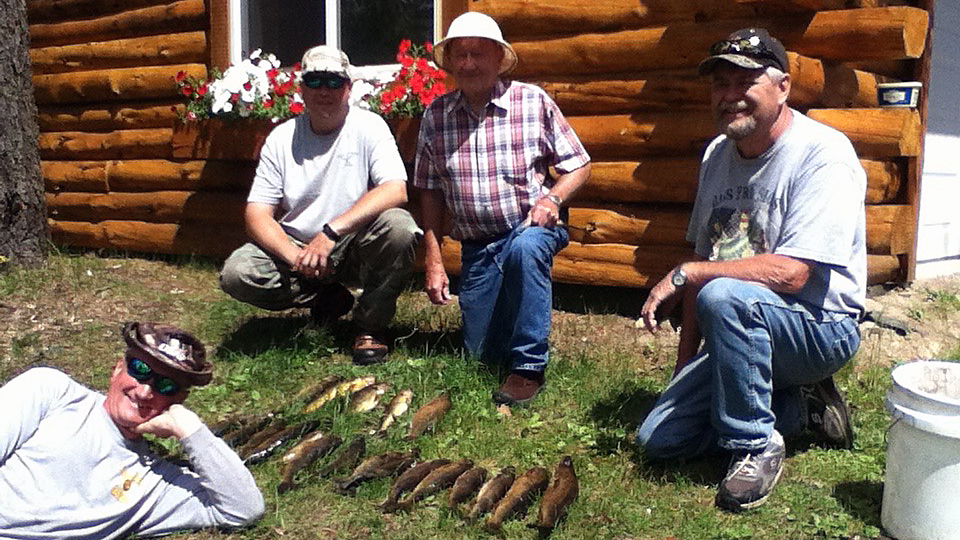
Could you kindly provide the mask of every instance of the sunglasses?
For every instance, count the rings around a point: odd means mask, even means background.
[[[166,396],[172,396],[179,392],[181,388],[180,385],[169,378],[161,376],[154,372],[146,362],[134,356],[127,356],[127,373],[138,382],[149,384],[153,390],[159,394]]]
[[[302,81],[304,85],[312,89],[325,88],[334,90],[342,88],[347,83],[347,79],[336,75],[320,73],[307,73],[302,76]]]
[[[720,41],[714,44],[710,47],[708,52],[709,56],[714,56],[726,54],[736,54],[770,60],[783,71],[784,67],[776,54],[765,46],[762,41],[755,40],[756,44],[752,42],[751,38],[743,38]]]

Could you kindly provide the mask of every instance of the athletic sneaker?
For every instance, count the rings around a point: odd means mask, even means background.
[[[732,511],[741,511],[758,507],[766,501],[782,474],[785,455],[785,445],[781,434],[774,430],[764,450],[752,453],[738,452],[733,456],[726,476],[720,484],[715,501],[717,506]]]
[[[833,378],[829,377],[814,384],[801,387],[801,393],[805,400],[808,413],[808,427],[831,447],[847,449],[852,448],[854,437],[847,406],[835,385]]]

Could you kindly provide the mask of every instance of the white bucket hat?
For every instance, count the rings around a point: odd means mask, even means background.
[[[493,18],[480,12],[466,12],[453,20],[450,25],[446,37],[435,45],[433,51],[434,62],[445,69],[443,61],[445,48],[451,40],[463,37],[477,37],[489,39],[498,43],[504,49],[504,55],[500,65],[499,74],[501,75],[510,71],[516,66],[518,59],[516,54],[511,45],[503,39],[501,29]]]

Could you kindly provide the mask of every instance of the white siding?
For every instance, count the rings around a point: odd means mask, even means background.
[[[919,211],[916,278],[924,278],[951,273],[960,272],[960,168],[960,75],[960,64],[955,53],[960,49],[960,2],[949,0],[935,1],[930,83],[927,89],[929,101]]]

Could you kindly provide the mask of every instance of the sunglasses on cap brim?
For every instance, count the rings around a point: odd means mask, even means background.
[[[181,390],[182,386],[171,379],[157,374],[144,360],[131,355],[126,356],[127,374],[141,384],[149,384],[154,391],[161,395],[170,396],[177,394]]]
[[[340,89],[349,81],[345,78],[334,74],[311,72],[302,75],[302,83],[306,86],[312,89],[324,88],[331,89]]]
[[[762,41],[755,44],[751,42],[751,38],[743,38],[720,41],[711,46],[708,52],[709,56],[716,56],[730,54],[741,55],[755,59],[766,65],[771,65],[785,71],[785,68],[776,54],[765,46]]]

